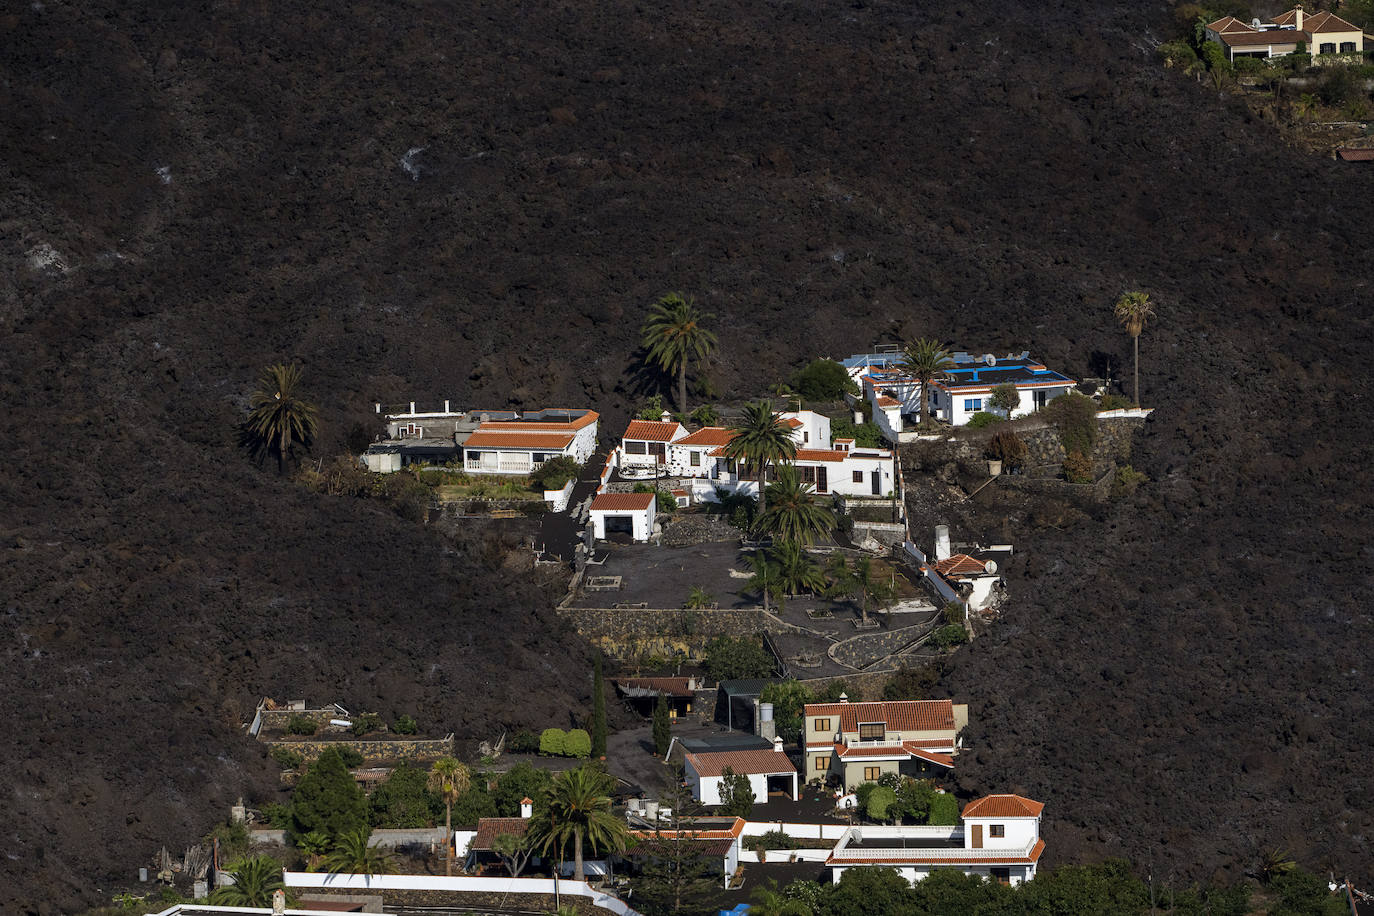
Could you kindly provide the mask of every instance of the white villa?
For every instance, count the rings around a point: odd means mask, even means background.
[[[722,805],[721,791],[725,770],[729,769],[734,774],[747,776],[756,801],[760,803],[766,802],[772,793],[784,793],[789,800],[796,800],[798,791],[797,770],[784,752],[782,739],[775,737],[773,749],[698,752],[684,751],[684,777],[695,801],[708,805]]]
[[[966,874],[977,875],[1014,885],[1033,879],[1045,845],[1039,834],[1039,820],[1045,804],[1016,795],[1006,794],[983,797],[965,805],[959,826],[871,826],[851,827],[844,832],[825,863],[832,867],[832,880],[838,884],[847,868],[876,866],[891,867],[913,884],[926,877],[936,868],[958,868]]]
[[[975,356],[959,351],[951,354],[952,366],[946,370],[944,378],[927,385],[927,404],[921,405],[920,383],[899,368],[900,357],[889,354],[869,354],[852,357],[844,362],[860,360],[850,371],[855,372],[864,396],[871,404],[873,421],[891,442],[910,441],[913,429],[921,420],[924,409],[933,417],[955,426],[966,424],[977,412],[991,411],[990,399],[994,386],[1013,384],[1020,398],[1018,405],[1009,412],[1010,417],[1024,416],[1042,408],[1049,400],[1069,392],[1077,384],[1074,380],[1030,358],[1028,351],[999,358],[991,354]]]
[[[1222,46],[1229,60],[1245,57],[1269,58],[1286,56],[1296,52],[1301,44],[1313,56],[1338,54],[1359,55],[1364,49],[1364,37],[1361,28],[1325,10],[1308,15],[1299,5],[1265,23],[1257,18],[1248,24],[1230,15],[1205,25],[1205,38]]]
[[[546,461],[565,456],[571,457],[580,464],[589,460],[595,452],[599,415],[590,409],[547,409],[527,412],[482,412],[480,425],[461,443],[465,470],[472,473],[526,475]]]

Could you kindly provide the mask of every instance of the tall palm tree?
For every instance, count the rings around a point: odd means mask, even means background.
[[[678,410],[686,414],[686,374],[688,365],[693,359],[699,363],[705,360],[718,344],[715,334],[705,329],[701,324],[715,317],[700,311],[692,300],[679,293],[668,293],[652,306],[648,317],[641,328],[642,342],[648,353],[648,359],[666,372],[677,375],[678,397]]]
[[[828,571],[831,578],[831,585],[827,592],[833,597],[849,596],[859,598],[861,605],[861,618],[864,624],[868,623],[868,609],[870,600],[878,604],[894,596],[895,590],[888,581],[875,573],[870,559],[865,557],[855,560],[852,565],[837,557],[832,563]]]
[[[1134,402],[1139,407],[1139,338],[1148,320],[1155,316],[1148,294],[1140,291],[1131,291],[1123,294],[1117,301],[1114,307],[1114,315],[1132,338],[1134,350]]]
[[[746,588],[759,590],[762,595],[764,613],[768,613],[770,596],[782,602],[784,595],[782,574],[776,562],[764,551],[759,549],[749,556],[749,562],[754,573],[746,583]]]
[[[470,772],[466,766],[451,756],[444,756],[435,761],[431,768],[429,779],[429,787],[441,796],[445,804],[446,818],[446,845],[445,850],[446,874],[452,875],[453,834],[451,824],[451,812],[453,804],[468,790],[470,783]]]
[[[235,883],[218,888],[209,895],[209,902],[213,905],[244,907],[270,907],[273,893],[279,889],[285,889],[281,863],[268,856],[258,856],[253,858],[242,860],[230,866],[228,870]]]
[[[300,382],[304,371],[295,363],[288,365],[269,366],[261,375],[257,388],[250,397],[250,411],[244,428],[247,439],[260,456],[275,452],[280,472],[284,471],[286,462],[298,446],[308,448],[317,430],[317,408],[300,397]]]
[[[904,348],[898,368],[919,382],[920,425],[927,425],[929,421],[929,410],[928,387],[932,382],[947,378],[947,370],[954,365],[953,359],[937,340],[921,338],[907,344]]]
[[[794,595],[804,591],[819,593],[825,590],[827,586],[826,577],[818,563],[806,554],[800,543],[793,541],[784,541],[768,552],[777,572],[777,581],[785,594]]]
[[[547,790],[547,804],[543,813],[531,823],[528,832],[532,847],[549,856],[560,856],[570,842],[574,851],[574,879],[584,881],[584,842],[595,852],[623,852],[631,837],[625,821],[613,814],[609,794],[612,782],[609,776],[589,764],[558,774]]]
[[[385,853],[379,848],[370,844],[371,832],[369,828],[358,828],[343,833],[339,836],[330,852],[325,856],[324,863],[332,875],[342,873],[372,875],[390,873],[393,853]]]
[[[831,531],[836,525],[834,514],[819,503],[812,486],[802,481],[798,469],[792,464],[777,465],[774,480],[767,485],[768,509],[759,516],[755,526],[758,531],[770,534],[779,541],[810,545],[819,537]]]
[[[766,470],[770,463],[792,460],[796,454],[796,445],[790,429],[767,401],[760,401],[744,405],[742,419],[728,427],[734,436],[724,448],[724,454],[729,458],[746,461],[756,469],[759,491],[758,511],[761,516],[766,509],[766,499],[764,491]]]

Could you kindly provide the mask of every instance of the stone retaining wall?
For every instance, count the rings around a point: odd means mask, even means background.
[[[1026,444],[1028,455],[1021,475],[1014,476],[1037,478],[1058,478],[1066,455],[1056,430],[1034,416],[987,428],[931,441],[923,441],[900,446],[902,471],[928,471],[948,478],[955,470],[974,475],[987,475],[987,462],[984,451],[987,441],[1000,429],[1015,429]],[[1092,455],[1094,480],[1130,460],[1135,432],[1146,422],[1144,417],[1098,417],[1098,433]]]
[[[426,890],[398,890],[388,889],[381,893],[387,906],[430,907],[434,908],[461,907],[479,911],[485,909],[498,912],[514,907],[526,912],[541,912],[554,913],[555,901],[554,895],[521,894],[514,898],[506,894]],[[608,911],[594,906],[588,898],[569,894],[561,897],[561,906],[589,916],[604,916]],[[350,895],[325,888],[296,889],[296,893],[320,899],[328,897],[346,897]]]
[[[365,762],[372,762],[392,760],[431,760],[453,753],[453,735],[443,739],[325,740],[306,738],[279,738],[264,742],[272,746],[282,746],[302,755],[307,762],[317,759],[328,748],[349,748],[361,754]]]
[[[623,661],[653,656],[670,657],[684,654],[690,658],[702,658],[706,644],[717,636],[753,636],[763,632],[792,632],[794,628],[759,609],[698,610],[639,608],[561,608],[556,612],[586,639],[611,657]]]

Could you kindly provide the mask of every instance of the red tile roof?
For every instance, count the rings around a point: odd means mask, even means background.
[[[1039,802],[1013,794],[989,795],[969,803],[963,810],[961,818],[997,818],[1038,817],[1044,808],[1044,803]]]
[[[1356,32],[1361,31],[1358,27],[1329,12],[1321,11],[1304,14],[1301,32],[1296,30],[1293,34],[1327,32]],[[1296,25],[1296,8],[1274,17],[1273,24],[1278,25]]]
[[[743,832],[746,823],[743,817],[735,817],[729,828],[715,828],[693,829],[694,819],[683,817],[679,827],[683,838],[696,840],[735,839]],[[639,829],[630,831],[634,836],[644,838],[653,838],[661,835],[663,839],[673,839],[677,834],[675,830],[671,832],[664,830],[657,833],[652,830]]]
[[[985,564],[965,554],[956,554],[934,564],[934,569],[942,575],[949,577],[953,576],[982,574],[986,572]]]
[[[1374,148],[1344,148],[1337,150],[1340,159],[1347,161],[1369,161],[1374,160]]]
[[[469,436],[463,444],[463,448],[503,448],[520,450],[539,449],[562,450],[570,444],[574,437],[573,433],[561,432],[490,431],[482,427]]]
[[[877,398],[877,405],[880,407],[889,407],[900,406],[901,402],[889,396],[883,395]]]
[[[675,848],[691,848],[697,855],[723,857],[729,854],[736,840],[731,839],[702,839],[691,837],[685,837],[680,840],[671,835],[666,834],[662,836],[651,836],[640,839],[631,849],[631,854],[644,856],[648,855],[671,856]],[[685,847],[673,847],[677,841],[688,845]]]
[[[552,422],[509,420],[489,420],[480,424],[478,430],[483,431],[508,430],[530,430],[573,431],[582,429],[598,421],[600,415],[594,411],[588,410],[584,413],[568,422]]]
[[[655,500],[655,493],[604,493],[595,497],[590,507],[590,511],[642,511],[648,508]]]
[[[700,777],[717,777],[722,775],[725,768],[730,768],[735,774],[766,775],[796,773],[796,769],[785,753],[769,749],[693,753],[687,752],[683,755]]]
[[[848,453],[836,450],[807,449],[799,448],[795,452],[794,461],[807,461],[840,462],[844,461]]]
[[[1225,44],[1234,47],[1261,47],[1270,46],[1279,47],[1291,45],[1307,41],[1307,36],[1304,32],[1292,30],[1273,30],[1254,32],[1236,32],[1223,34],[1219,36]]]
[[[1227,16],[1214,22],[1208,24],[1206,28],[1218,33],[1233,32],[1252,32],[1257,31],[1251,26],[1243,22],[1232,16]]]
[[[518,836],[523,836],[529,828],[529,819],[517,817],[505,817],[503,818],[479,818],[476,834],[470,845],[470,849],[481,850],[490,850],[495,839],[500,835],[507,834]]]
[[[835,754],[843,759],[886,757],[905,755],[952,769],[954,765],[953,757],[947,754],[934,753],[923,749],[913,742],[903,742],[902,746],[872,747],[857,745],[835,745]]]
[[[733,439],[735,434],[729,429],[721,427],[704,427],[677,441],[674,445],[681,445],[711,447],[717,447],[726,445]]]
[[[796,429],[801,427],[805,424],[800,420],[796,418],[787,418],[784,422],[793,429]]]
[[[840,720],[840,732],[857,732],[859,723],[885,722],[890,731],[928,731],[953,730],[955,726],[951,699],[938,700],[917,700],[884,702],[805,704],[805,716],[837,716]]]
[[[631,440],[663,442],[671,442],[679,432],[683,431],[681,425],[675,422],[665,422],[638,420],[632,420],[629,424],[623,438]]]

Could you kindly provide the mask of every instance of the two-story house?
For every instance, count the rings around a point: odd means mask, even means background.
[[[958,733],[968,724],[967,704],[953,704],[949,699],[851,703],[844,699],[835,703],[805,704],[804,713],[805,780],[836,781],[848,792],[863,782],[874,782],[889,772],[920,777],[950,770],[958,747]]]
[[[832,868],[832,880],[837,884],[847,868],[879,866],[893,868],[912,884],[926,877],[936,868],[957,868],[963,872],[1014,885],[1033,879],[1045,845],[1039,834],[1039,823],[1044,804],[1014,794],[986,796],[965,805],[959,826],[874,826],[850,827],[841,837],[825,862]]]

